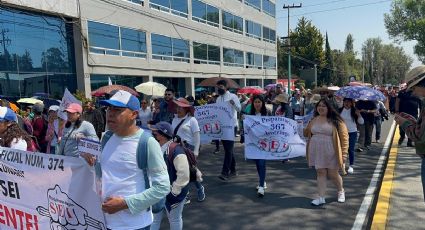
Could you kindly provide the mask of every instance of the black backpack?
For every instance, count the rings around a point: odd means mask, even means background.
[[[195,182],[197,177],[196,174],[198,169],[197,168],[197,161],[193,151],[181,144],[176,142],[172,142],[169,147],[168,161],[172,164],[174,163],[172,161],[175,149],[179,146],[183,149],[186,156],[188,160],[189,168],[190,181],[188,182]]]

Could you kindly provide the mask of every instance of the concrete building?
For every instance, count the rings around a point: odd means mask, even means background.
[[[233,79],[242,86],[261,86],[277,81],[277,65],[275,0],[109,0],[3,0],[1,4],[0,25],[0,71],[3,93],[8,94],[7,87],[21,86],[26,83],[15,83],[21,73],[23,82],[34,74],[38,79],[39,91],[54,95],[68,87],[71,91],[78,89],[90,95],[91,90],[107,84],[109,78],[115,83],[133,87],[145,81],[155,81],[174,88],[181,97],[188,94],[194,95],[195,86],[205,78],[220,76]],[[19,91],[20,96],[32,96],[27,92]],[[10,84],[9,75],[13,76],[13,84]],[[15,88],[9,93],[17,93]]]

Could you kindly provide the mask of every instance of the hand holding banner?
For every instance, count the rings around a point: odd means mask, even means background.
[[[208,143],[213,140],[234,140],[234,132],[233,113],[230,104],[225,102],[226,103],[218,103],[195,107],[195,118],[197,119],[199,126],[201,130],[201,143]]]

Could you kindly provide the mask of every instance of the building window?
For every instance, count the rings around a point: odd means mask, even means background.
[[[219,27],[219,9],[215,7],[198,0],[192,0],[192,20],[199,21],[197,22],[205,23],[212,26]]]
[[[276,69],[276,57],[273,57],[265,55],[263,57],[263,68],[266,69]]]
[[[95,74],[91,74],[90,77],[90,82],[92,91],[93,91],[103,86],[107,86],[109,82],[109,79],[111,79],[112,83],[118,85],[123,85],[132,88],[142,83],[143,83],[143,76],[135,76],[115,75],[109,75]]]
[[[132,2],[136,4],[138,4],[143,5],[144,3],[144,1],[142,0],[128,0],[126,1]]]
[[[88,32],[89,38],[90,52],[95,53],[113,55],[119,55],[119,49],[120,49],[119,45],[120,41],[119,36],[119,27],[117,26],[110,25],[96,22],[88,21]]]
[[[187,18],[188,14],[188,4],[187,0],[151,0],[150,3],[150,8],[159,10],[160,11],[166,12],[179,16],[186,18]]]
[[[244,55],[243,51],[238,50],[234,49],[227,48],[223,48],[223,64],[226,66],[244,67]]]
[[[253,68],[262,69],[263,59],[262,55],[249,52],[247,52],[246,55],[246,68]]]
[[[193,41],[194,57],[194,63],[197,64],[209,64],[220,65],[220,47],[218,46],[211,45],[194,42]]]
[[[9,100],[14,101],[22,97],[32,97],[37,93],[41,93],[51,98],[60,99],[66,87],[72,92],[75,92],[77,85],[77,79],[76,74],[73,31],[73,24],[65,22],[62,18],[35,12],[8,8],[3,5],[0,8],[0,30],[2,34],[0,46],[0,95]]]
[[[275,4],[273,3],[269,0],[262,0],[262,6],[263,12],[264,12],[269,15],[273,17],[275,17],[276,12],[275,8]]]
[[[88,25],[89,37],[90,53],[95,53],[107,55],[117,55],[133,57],[146,58],[147,49],[146,46],[146,34],[145,32],[127,28],[95,22],[88,21]]]
[[[261,0],[245,0],[245,4],[250,6],[260,11],[261,11]]]
[[[222,21],[223,29],[225,29],[236,33],[243,34],[243,20],[241,17],[237,16],[234,15],[225,11],[222,11]]]
[[[262,34],[262,30],[261,32],[262,26],[260,24],[247,20],[245,22],[245,31],[246,36],[255,38],[259,40],[261,40]]]
[[[189,55],[189,42],[185,40],[173,38],[166,36],[155,34],[151,34],[152,46],[152,59],[165,60],[173,61],[188,62],[188,64],[190,60]]]
[[[268,42],[275,43],[276,41],[276,34],[275,30],[271,29],[267,27],[263,26],[263,40],[267,41]]]

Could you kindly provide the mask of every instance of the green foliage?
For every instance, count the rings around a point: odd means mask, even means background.
[[[405,40],[404,41],[414,40],[418,41],[414,48],[414,52],[418,55],[419,60],[425,63],[425,1],[421,0],[395,0],[392,5],[391,13],[384,15],[385,25],[390,36],[397,41]]]
[[[296,81],[295,82],[295,87],[299,89],[305,88],[305,81],[300,79]]]
[[[75,98],[82,102],[83,106],[86,102],[91,101],[93,101],[89,98],[86,98],[85,93],[83,91],[77,90],[76,89],[76,93],[72,94],[76,97]]]

